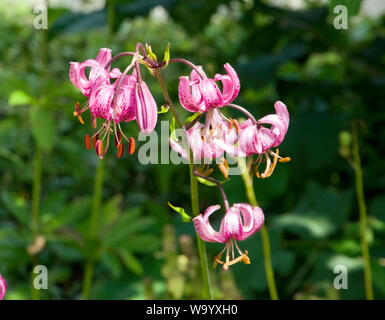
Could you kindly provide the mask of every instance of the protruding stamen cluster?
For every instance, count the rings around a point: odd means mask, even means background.
[[[239,247],[235,239],[231,238],[226,244],[223,250],[216,256],[215,255],[213,266],[215,268],[217,267],[218,263],[223,265],[223,270],[227,271],[229,267],[242,261],[242,262],[246,264],[251,264],[250,259],[248,256],[248,251],[246,250],[243,252]],[[225,261],[222,261],[221,258],[223,254],[226,250]],[[235,247],[239,255],[239,256],[235,258]],[[230,259],[231,256],[231,261]]]
[[[119,124],[114,123],[114,129],[111,127],[113,120],[106,120],[103,124],[99,130],[90,137],[88,133],[85,136],[84,142],[87,150],[91,150],[91,143],[97,155],[102,159],[105,155],[109,147],[110,143],[110,136],[113,132],[115,136],[114,140],[114,144],[117,149],[116,155],[119,159],[123,156],[125,148],[124,144],[122,141],[122,135],[129,145],[127,149],[130,156],[135,152],[135,141],[133,137],[127,138],[125,134],[123,133]],[[106,141],[104,151],[103,149],[103,145],[104,141]],[[100,139],[101,135],[103,137]]]
[[[292,158],[288,157],[283,157],[279,156],[279,150],[277,147],[276,152],[271,151],[270,149],[261,154],[258,155],[257,159],[256,159],[251,167],[252,171],[254,166],[254,169],[255,175],[259,178],[265,179],[271,176],[275,169],[276,165],[278,161],[282,163],[290,162]],[[262,162],[262,161],[266,161],[266,166],[264,172],[260,173],[258,172],[259,167]],[[273,158],[273,161],[271,161],[270,156],[274,157]],[[265,156],[265,160],[263,159]]]

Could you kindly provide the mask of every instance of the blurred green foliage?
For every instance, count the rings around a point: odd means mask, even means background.
[[[141,165],[135,155],[118,160],[109,152],[106,157],[103,199],[98,231],[99,240],[90,244],[87,235],[97,157],[83,148],[83,136],[91,130],[88,117],[83,127],[72,115],[74,104],[81,96],[68,79],[69,62],[93,58],[101,47],[110,46],[114,53],[133,49],[137,41],[149,44],[160,57],[167,43],[171,42],[171,57],[184,57],[205,67],[211,75],[221,71],[224,63],[231,62],[241,77],[242,92],[236,101],[258,117],[272,112],[274,100],[283,100],[288,107],[291,117],[289,130],[280,152],[293,158],[290,164],[280,164],[270,179],[255,181],[256,196],[265,213],[271,240],[273,265],[280,297],[287,299],[360,299],[365,297],[353,169],[341,154],[340,132],[350,131],[350,121],[360,119],[360,138],[365,191],[369,214],[367,236],[370,247],[375,298],[385,299],[385,196],[385,165],[382,152],[385,148],[385,17],[375,20],[359,14],[360,1],[331,1],[326,5],[308,1],[305,9],[297,10],[274,6],[271,1],[168,0],[132,1],[115,0],[112,7],[84,14],[56,8],[49,8],[49,27],[47,31],[33,29],[33,10],[25,6],[16,6],[13,11],[0,3],[0,272],[8,282],[7,299],[30,298],[30,279],[33,260],[26,250],[34,241],[31,219],[33,164],[36,144],[43,150],[40,232],[47,244],[39,254],[39,262],[49,269],[49,290],[42,292],[42,298],[72,299],[80,297],[84,262],[91,257],[96,263],[91,295],[93,299],[200,298],[201,284],[193,226],[184,222],[167,205],[168,200],[177,207],[190,208],[188,170],[184,165]],[[216,299],[268,299],[260,235],[256,235],[240,244],[250,252],[251,266],[237,265],[230,271],[212,270]],[[343,3],[349,7],[349,30],[336,30],[333,26],[333,5]],[[173,101],[177,101],[177,82],[180,75],[189,72],[184,66],[172,65],[164,73]],[[231,202],[247,202],[241,179],[235,175],[224,186]],[[333,289],[334,265],[343,264],[349,268],[349,290]],[[220,201],[218,190],[200,184],[200,210]],[[163,101],[159,86],[148,73],[144,75],[160,107]],[[213,257],[220,249],[220,245],[208,244],[209,256]],[[128,124],[125,128],[131,137],[138,134],[136,126]],[[127,61],[123,57],[115,65],[123,68]],[[161,114],[160,120],[169,120],[170,114]],[[108,16],[115,18],[108,27]],[[47,47],[42,46],[45,36]]]

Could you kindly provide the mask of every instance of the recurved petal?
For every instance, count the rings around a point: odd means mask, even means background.
[[[213,79],[208,78],[201,81],[200,85],[204,103],[207,109],[210,108],[221,107],[224,105],[221,92],[220,91],[217,85]]]
[[[183,75],[180,79],[178,89],[179,96],[179,100],[182,106],[187,110],[191,112],[203,111],[205,111],[200,109],[200,100],[202,100],[200,91],[199,87],[197,88],[198,85],[193,85],[194,93],[194,99],[193,97],[190,86],[190,81],[188,77]]]
[[[131,85],[123,85],[120,89],[116,100],[116,104],[114,110],[114,116],[115,114],[114,120],[118,123],[122,121],[130,121],[135,119],[136,98],[135,95],[135,87]]]
[[[246,203],[238,203],[233,206],[239,209],[242,215],[243,221],[243,225],[242,227],[243,231],[241,236],[235,239],[240,241],[245,239],[253,234],[259,230],[262,226],[264,222],[264,215],[262,210],[259,206],[253,207]]]
[[[225,105],[233,101],[237,96],[240,90],[240,81],[235,71],[228,62],[224,66],[225,70],[227,71],[227,75],[223,75],[217,74],[214,79],[216,80],[220,80],[222,82],[223,90],[222,96],[223,102],[224,106]]]
[[[186,150],[181,146],[181,144],[175,141],[171,138],[170,137],[169,141],[171,148],[176,152],[180,154],[183,158],[188,159],[188,155]]]
[[[203,240],[207,242],[216,242],[225,243],[227,240],[223,235],[222,233],[214,230],[211,225],[209,221],[209,216],[214,212],[220,209],[220,205],[215,205],[207,208],[203,216],[202,214],[201,214],[193,219],[194,224],[196,231]]]
[[[231,238],[234,237],[237,239],[242,238],[243,234],[242,220],[241,220],[239,208],[231,207],[226,213],[223,219],[222,220],[221,226],[219,231],[226,240],[226,241]]]
[[[81,63],[77,62],[70,62],[70,67],[69,76],[71,81],[74,85],[77,88],[87,97],[89,97],[91,88],[93,87],[95,81],[99,81],[108,84],[109,82],[109,74],[105,69],[100,66],[98,62],[92,59],[89,59]],[[89,79],[85,76],[85,70],[89,66],[91,69]]]
[[[99,51],[98,56],[97,54],[96,61],[103,67],[105,67],[108,62],[109,61],[110,61],[112,57],[111,50],[112,49],[106,48],[101,48]]]
[[[155,101],[148,87],[143,80],[140,84],[139,81],[136,85],[136,105],[135,112],[136,120],[141,131],[147,134],[151,133],[154,129],[156,125],[157,121],[157,106]]]
[[[279,101],[277,101],[274,106],[275,106],[276,113],[282,120],[285,124],[286,130],[288,129],[289,123],[289,114],[288,110],[286,106],[283,102]]]
[[[258,135],[258,131],[257,126],[255,126],[250,120],[249,125],[241,125],[241,129],[239,137],[239,149],[244,153],[247,155],[252,155],[250,154],[258,153],[258,154],[262,153],[262,145]]]
[[[111,120],[112,118],[113,112],[111,107],[111,103],[114,95],[115,89],[113,85],[102,85],[93,88],[90,95],[89,102],[90,111],[93,116],[103,118],[107,120]]]

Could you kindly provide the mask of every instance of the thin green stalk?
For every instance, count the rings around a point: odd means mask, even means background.
[[[201,265],[202,275],[204,287],[204,298],[212,300],[214,299],[213,294],[211,281],[208,264],[207,254],[205,245],[204,241],[200,238],[198,234],[196,233],[198,249]],[[189,168],[190,180],[191,202],[193,214],[195,216],[199,215],[199,202],[198,187],[198,183],[197,179],[194,174],[193,159],[191,150],[188,147],[189,155]],[[165,99],[168,106],[169,106],[179,128],[183,128],[183,124],[180,119],[176,110],[170,98],[166,87],[162,77],[159,69],[155,69],[155,74],[158,81],[160,85]]]
[[[93,193],[92,206],[89,224],[89,233],[88,237],[89,243],[93,243],[97,241],[98,235],[99,219],[99,215],[102,197],[102,193],[104,178],[104,160],[99,160],[98,162],[94,184],[94,189]],[[91,256],[87,258],[84,273],[82,292],[82,299],[85,300],[89,299],[91,290],[93,273],[94,267],[94,257],[92,253]],[[92,250],[96,249],[92,245]]]
[[[365,291],[367,300],[373,300],[373,291],[372,284],[371,269],[369,249],[366,237],[367,219],[367,211],[365,202],[363,182],[363,176],[360,157],[359,152],[359,147],[358,136],[356,124],[357,123],[353,123],[352,132],[352,140],[353,162],[353,166],[355,173],[355,179],[357,199],[359,211],[360,238],[361,242],[362,253],[364,261],[364,271]]]
[[[277,300],[279,299],[276,287],[274,275],[274,271],[272,266],[271,255],[271,251],[270,244],[267,227],[263,225],[260,232],[262,239],[263,250],[265,271],[266,275],[267,283],[271,300]],[[242,172],[242,176],[244,183],[248,200],[252,206],[259,206],[256,198],[254,189],[252,179],[247,168],[246,163],[244,159],[240,158],[238,162],[241,168]]]
[[[41,184],[42,174],[41,175],[42,169],[42,151],[39,145],[36,143],[35,149],[34,160],[34,172],[32,192],[32,233],[35,240],[39,234],[40,207]],[[34,287],[33,282],[35,276],[33,272],[34,266],[38,264],[38,257],[34,256],[32,260],[33,262],[31,277],[32,280],[31,285],[32,300],[40,300],[40,291]]]
[[[99,216],[100,208],[102,200],[102,193],[104,181],[104,160],[99,160],[97,165],[96,174],[95,178],[91,212],[90,218],[89,225],[88,243],[94,244],[98,239],[99,220]],[[92,253],[91,256],[87,257],[84,271],[84,275],[82,287],[82,299],[85,300],[89,299],[92,285],[92,281],[94,270],[94,256]],[[115,14],[114,0],[108,0],[107,5],[108,19],[108,32],[107,43],[110,44],[113,38]],[[95,250],[95,248],[92,244],[91,250]]]
[[[39,142],[35,140],[34,167],[34,173],[32,191],[32,231],[34,240],[36,240],[40,230],[40,203],[41,191],[42,169],[42,150]],[[40,105],[42,106],[44,87],[46,83],[47,75],[48,49],[48,31],[44,29],[40,30],[41,36],[41,45],[39,58],[41,63],[40,76]],[[33,272],[35,266],[39,264],[39,259],[37,254],[32,257],[31,288],[32,300],[40,300],[40,290],[35,288],[34,283],[35,274]],[[48,9],[49,6],[49,1],[45,0],[45,4]]]

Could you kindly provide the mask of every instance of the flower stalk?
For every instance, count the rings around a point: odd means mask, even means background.
[[[202,274],[203,281],[204,287],[204,298],[212,300],[214,299],[213,294],[211,279],[209,271],[207,255],[205,244],[203,240],[196,234],[197,239],[198,251],[200,258]],[[192,210],[194,217],[199,215],[199,205],[198,182],[196,177],[194,174],[193,156],[190,148],[188,148],[189,158],[190,189],[191,195],[191,200]],[[178,114],[171,100],[164,82],[159,69],[154,69],[155,75],[161,87],[163,95],[166,101],[166,104],[169,106],[179,128],[183,128],[183,124],[180,119]]]
[[[361,161],[359,151],[359,145],[357,127],[357,123],[353,121],[352,128],[352,142],[353,168],[355,172],[355,177],[356,191],[359,213],[360,236],[362,253],[364,261],[364,276],[366,299],[369,300],[373,300],[374,296],[373,295],[371,269],[370,256],[369,249],[366,236],[367,222],[367,212],[364,194],[363,179],[363,174],[361,165]]]
[[[279,300],[279,298],[275,282],[274,271],[272,266],[270,241],[269,240],[268,231],[265,225],[263,225],[260,230],[262,239],[264,262],[267,283],[271,300]],[[252,206],[259,206],[256,198],[254,189],[252,179],[247,169],[246,162],[244,158],[239,158],[238,162],[241,168],[243,181],[245,186],[247,198]]]
[[[41,191],[42,169],[42,152],[41,148],[37,142],[35,147],[34,164],[34,172],[32,192],[32,228],[33,238],[36,240],[39,234],[40,214],[40,201]],[[31,276],[31,280],[32,300],[40,300],[40,290],[36,289],[33,283],[35,275],[32,270]],[[38,258],[36,255],[32,257],[33,264],[32,269],[38,264]]]

